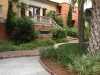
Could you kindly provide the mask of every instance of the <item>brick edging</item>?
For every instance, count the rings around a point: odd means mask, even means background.
[[[42,65],[44,69],[52,75],[57,75],[55,73],[45,66],[41,60],[41,58],[39,61],[41,65]]]
[[[17,55],[8,55],[6,56],[0,55],[0,59],[3,59],[12,58],[25,57],[30,57],[35,56],[39,56],[39,54],[35,54],[33,55],[29,54],[31,55],[26,54],[22,55],[21,54]]]
[[[29,57],[36,56],[40,56],[38,55],[21,55],[17,56],[10,56],[6,57],[0,56],[0,60],[1,59],[13,58],[24,57]]]

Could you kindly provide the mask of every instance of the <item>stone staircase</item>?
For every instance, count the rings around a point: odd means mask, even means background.
[[[52,18],[45,16],[34,15],[34,16],[29,17],[34,23],[34,27],[35,31],[39,31],[40,33],[37,39],[40,40],[52,40],[52,36],[53,36],[50,32],[51,29],[56,28],[62,29]]]
[[[30,18],[33,22],[34,20],[34,24],[40,24],[45,26],[46,25],[50,25],[54,27],[55,28],[63,29],[51,18],[46,16],[33,15],[35,16],[31,16]]]

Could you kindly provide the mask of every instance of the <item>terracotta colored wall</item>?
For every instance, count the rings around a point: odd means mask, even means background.
[[[0,23],[0,41],[8,41],[8,36],[6,32],[6,28],[5,23]],[[53,28],[53,26],[48,26],[38,25],[34,25],[34,29],[37,31],[39,31],[40,28],[47,28],[49,30]],[[39,40],[52,40],[52,38],[50,37],[45,37],[41,38],[36,38]]]
[[[62,3],[58,6],[61,6],[61,13],[56,12],[61,15],[57,15],[63,19],[64,25],[66,25],[67,21],[68,14],[69,8],[69,4],[67,3]]]
[[[75,7],[75,11],[73,11],[72,16],[72,20],[76,21],[75,22],[73,26],[74,28],[78,29],[78,7]]]
[[[70,5],[67,3],[62,3],[58,5],[61,6],[61,13],[58,13],[58,9],[57,7],[57,12],[55,12],[59,15],[58,16],[62,18],[65,26],[67,25],[67,21],[69,8]],[[74,28],[78,29],[78,7],[75,7],[75,9],[72,13],[72,20],[76,21],[75,22],[73,26]]]
[[[8,40],[8,36],[6,32],[6,28],[5,23],[0,23],[0,41],[7,41]]]

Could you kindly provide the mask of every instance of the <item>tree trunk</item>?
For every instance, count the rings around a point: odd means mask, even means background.
[[[88,49],[87,49],[89,54],[91,54],[96,52],[96,54],[99,50],[100,52],[100,0],[93,0],[93,3],[92,14],[90,28],[90,33],[89,40],[89,44]]]
[[[79,7],[78,10],[78,19],[79,31],[79,47],[82,48],[84,47],[84,24],[83,11],[84,5],[84,1],[82,0],[83,1]]]

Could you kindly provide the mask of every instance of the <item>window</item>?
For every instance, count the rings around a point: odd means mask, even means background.
[[[29,16],[38,15],[40,15],[40,8],[36,7],[30,6],[29,11]]]
[[[46,9],[43,9],[43,16],[46,16]]]
[[[58,13],[61,13],[61,6],[58,6]]]
[[[75,22],[75,20],[72,20],[72,28],[74,26]]]

